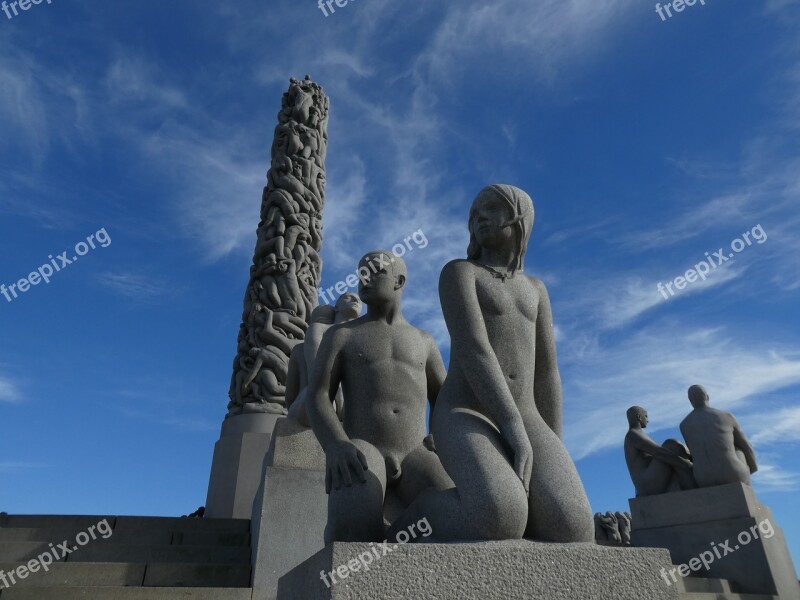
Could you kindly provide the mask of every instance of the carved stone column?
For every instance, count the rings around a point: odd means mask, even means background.
[[[250,519],[254,499],[262,479],[263,465],[276,420],[287,412],[284,398],[289,359],[293,346],[304,339],[308,319],[317,302],[317,290],[321,276],[322,215],[325,189],[325,165],[329,101],[321,87],[307,77],[301,81],[291,78],[289,89],[283,96],[271,153],[271,163],[262,197],[256,244],[247,288],[229,392],[228,412],[215,448],[206,504],[206,517]]]
[[[321,279],[322,214],[324,203],[329,100],[320,86],[306,77],[302,82],[292,78],[289,89],[284,95],[272,146],[272,160],[262,198],[261,215],[249,281],[245,295],[243,313],[229,394],[229,413],[249,412],[286,413],[284,396],[289,357],[293,346],[303,340],[310,313],[317,304],[317,288]]]

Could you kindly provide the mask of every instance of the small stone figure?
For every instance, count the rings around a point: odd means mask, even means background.
[[[680,429],[692,455],[694,464],[693,470],[695,479],[700,487],[708,487],[733,483],[741,483],[750,484],[750,475],[758,470],[754,451],[734,416],[728,412],[709,407],[709,396],[702,385],[692,385],[688,391],[688,398],[695,409],[681,422]]]
[[[366,254],[360,261],[359,297],[367,306],[367,314],[357,319],[331,327],[324,336],[315,361],[308,388],[308,415],[314,431],[326,455],[326,486],[329,514],[324,541],[380,541],[385,538],[384,507],[396,501],[404,508],[426,490],[443,490],[453,486],[435,453],[422,444],[426,434],[426,406],[436,401],[446,371],[434,337],[408,323],[401,312],[402,292],[408,276],[403,260],[385,251],[377,251]],[[346,404],[342,423],[338,419],[332,403],[333,392],[341,384]]]
[[[617,517],[618,527],[621,539],[621,543],[624,545],[631,545],[632,516],[630,512],[621,512],[619,511],[614,514]]]
[[[624,447],[626,462],[638,497],[696,488],[692,475],[692,463],[689,451],[679,440],[669,439],[660,446],[642,430],[650,423],[646,409],[638,406],[633,406],[627,410],[627,417],[630,428],[625,438]]]
[[[594,514],[595,530],[595,540],[610,544],[622,544],[622,538],[619,529],[618,520],[616,514],[611,512],[603,513],[598,512]]]
[[[311,322],[308,328],[304,342],[294,347],[289,362],[288,377],[285,396],[290,416],[306,427],[310,426],[307,414],[307,394],[308,378],[316,359],[323,336],[333,325],[347,322],[360,317],[362,305],[357,295],[350,293],[345,293],[338,299],[335,306],[321,305],[315,308],[311,314]],[[341,419],[343,407],[341,388],[336,394],[336,403],[337,413]]]
[[[604,514],[599,512],[594,514],[595,532],[595,541],[604,545],[631,545],[631,513],[627,512],[608,512]]]
[[[430,421],[438,455],[457,488],[423,497],[390,528],[390,537],[421,517],[429,518],[436,541],[484,541],[526,538],[556,542],[590,542],[594,536],[592,514],[586,494],[573,462],[562,441],[562,389],[558,370],[551,305],[545,285],[537,278],[523,274],[524,258],[534,219],[533,201],[522,189],[507,185],[491,185],[482,190],[473,202],[469,217],[470,241],[466,258],[447,263],[440,277],[440,300],[451,340],[450,369]]]

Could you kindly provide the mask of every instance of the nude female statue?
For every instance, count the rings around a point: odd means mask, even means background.
[[[573,462],[562,441],[562,402],[550,302],[543,282],[522,272],[524,255],[534,219],[532,200],[523,190],[507,185],[491,185],[480,192],[471,208],[469,220],[470,241],[467,260],[454,260],[445,266],[440,277],[440,300],[451,339],[450,366],[430,421],[438,456],[457,488],[423,495],[390,527],[389,538],[423,515],[431,522],[433,536],[428,541],[517,539],[522,537],[551,542],[592,542],[594,535],[593,517],[586,494]]]

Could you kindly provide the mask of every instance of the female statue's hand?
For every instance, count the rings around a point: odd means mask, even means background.
[[[513,454],[513,467],[515,472],[522,482],[527,495],[529,490],[532,468],[533,450],[527,432],[522,424],[519,423],[510,428],[504,436]]]

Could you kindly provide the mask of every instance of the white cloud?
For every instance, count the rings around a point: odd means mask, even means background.
[[[146,301],[166,293],[168,289],[165,285],[154,278],[143,274],[112,272],[101,273],[99,277],[100,283],[106,287],[119,294],[133,299],[139,301]]]
[[[760,344],[735,342],[718,329],[694,329],[670,320],[646,327],[615,345],[608,346],[598,345],[597,349],[579,356],[568,349],[562,355],[562,372],[565,388],[565,429],[569,446],[576,459],[621,444],[627,429],[625,411],[632,405],[643,405],[651,414],[651,435],[663,428],[676,427],[691,408],[686,396],[689,385],[699,383],[707,387],[713,406],[742,413],[756,406],[760,395],[800,384],[800,349],[776,350]]]
[[[752,477],[754,486],[760,491],[767,492],[785,492],[794,491],[798,489],[800,482],[800,474],[792,471],[785,470],[773,465],[759,464],[759,470]]]
[[[630,323],[649,310],[662,306],[666,303],[678,301],[682,297],[703,292],[737,279],[745,273],[746,268],[737,268],[732,265],[724,265],[710,272],[706,279],[689,283],[682,291],[672,286],[675,295],[670,295],[669,289],[663,288],[667,298],[658,290],[658,283],[665,285],[672,282],[672,278],[685,275],[685,271],[677,272],[657,281],[653,280],[644,281],[641,277],[630,277],[620,281],[607,280],[601,285],[611,292],[599,292],[590,302],[599,308],[596,314],[597,325],[601,328],[616,328]],[[587,304],[591,300],[586,298]]]
[[[781,443],[791,443],[800,442],[800,406],[790,406],[760,413],[740,419],[746,431],[751,431],[750,440],[755,445],[763,445]]]
[[[159,81],[164,78],[153,66],[142,59],[131,55],[127,55],[118,59],[109,67],[106,77],[106,86],[111,99],[116,102],[125,103],[136,101],[151,106],[154,110],[161,111],[167,109],[187,107],[188,103],[183,92],[175,86]]]
[[[21,400],[21,395],[15,383],[9,378],[0,375],[0,402],[14,403]]]

